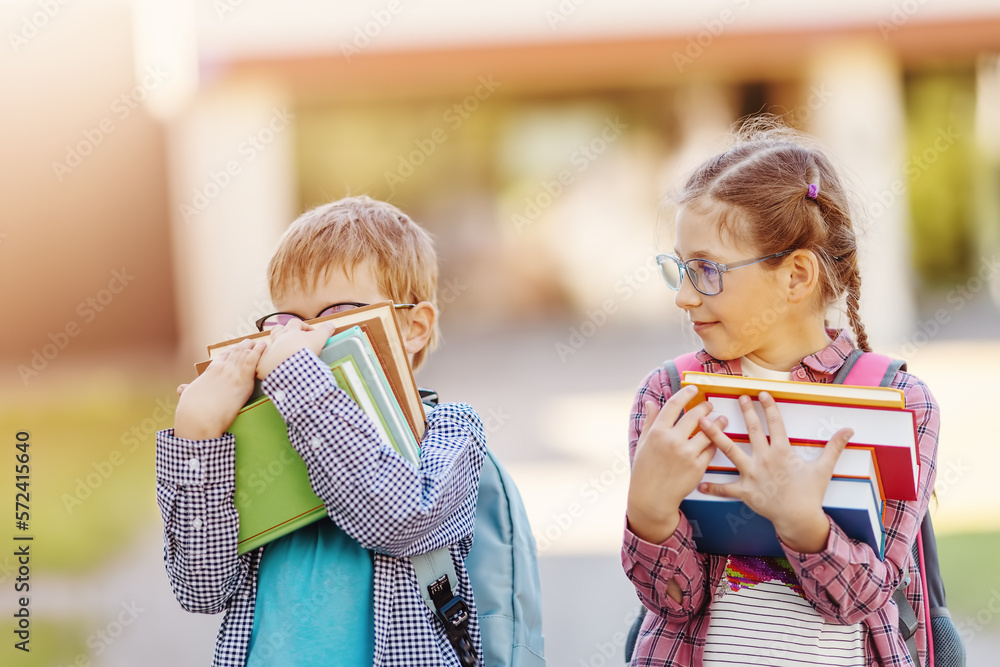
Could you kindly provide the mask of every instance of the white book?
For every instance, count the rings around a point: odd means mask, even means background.
[[[836,462],[832,477],[838,478],[872,479],[879,490],[880,499],[885,497],[879,483],[879,477],[872,450],[860,448],[848,448],[843,451]],[[717,449],[708,466],[709,471],[737,471],[736,467],[727,455]],[[792,444],[793,450],[801,458],[805,461],[814,461],[822,455],[824,448],[820,446]],[[752,457],[752,445],[748,442],[737,441],[733,443],[746,454]]]
[[[870,448],[874,455],[882,489],[888,499],[916,500],[919,475],[915,413],[911,410],[807,403],[776,400],[789,441],[803,443],[824,444],[841,428],[849,427],[855,431],[849,442],[848,449]],[[709,420],[726,415],[728,422],[724,432],[731,438],[745,440],[749,438],[742,410],[736,396],[706,395],[713,407]],[[763,408],[757,399],[752,402],[766,435],[770,436]]]

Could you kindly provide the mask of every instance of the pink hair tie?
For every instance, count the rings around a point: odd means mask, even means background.
[[[813,200],[816,200],[818,195],[818,184],[809,184],[807,193],[807,197]]]

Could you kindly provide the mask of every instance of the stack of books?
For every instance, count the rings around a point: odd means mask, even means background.
[[[681,386],[696,385],[698,393],[687,406],[688,410],[706,399],[713,404],[712,420],[723,415],[727,417],[726,433],[749,456],[752,450],[738,397],[743,394],[755,399],[761,391],[767,391],[776,401],[789,441],[798,455],[808,461],[818,458],[829,439],[841,428],[852,427],[854,434],[838,460],[823,500],[823,509],[849,537],[868,543],[881,560],[884,555],[884,500],[916,500],[919,474],[915,412],[905,409],[905,397],[900,389],[770,380],[686,371]],[[695,490],[682,501],[681,510],[692,526],[697,548],[704,553],[762,556],[784,556],[772,524],[738,500],[707,495]],[[703,478],[704,482],[729,483],[738,480],[737,468],[723,452],[717,450]],[[754,399],[754,408],[767,434],[767,424],[762,406]]]
[[[312,324],[336,319],[336,327],[318,357],[330,367],[337,385],[354,400],[370,419],[381,439],[410,461],[419,464],[419,443],[425,430],[425,415],[391,302],[383,302],[308,321]],[[305,463],[290,443],[286,425],[277,409],[262,391],[259,379],[253,392],[228,430],[235,436],[235,504],[239,517],[238,552],[243,554],[327,515],[325,506],[312,490]],[[258,333],[209,346],[209,359],[195,366],[200,374],[218,354],[246,338],[259,338],[270,334]]]

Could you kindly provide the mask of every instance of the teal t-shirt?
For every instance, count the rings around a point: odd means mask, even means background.
[[[271,542],[264,550],[260,565],[253,627],[248,650],[247,667],[306,667],[331,665],[368,667],[372,664],[374,648],[373,589],[373,555],[347,535],[330,518],[324,518]]]

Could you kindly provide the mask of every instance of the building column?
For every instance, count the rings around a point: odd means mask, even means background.
[[[845,182],[849,197],[861,208],[863,215],[854,217],[862,279],[861,316],[873,349],[891,350],[899,348],[913,329],[916,317],[912,270],[909,259],[909,230],[908,185],[904,166],[907,156],[901,67],[893,52],[879,42],[847,40],[823,48],[809,64],[808,79],[812,87],[824,92],[826,101],[813,108],[810,130],[823,144]],[[844,316],[840,326],[850,325]]]
[[[985,258],[980,264],[987,264],[1000,250],[1000,227],[997,223],[1000,218],[1000,190],[997,186],[1000,181],[1000,54],[981,55],[977,68],[976,113],[976,139],[979,149],[982,168],[976,170],[977,251]],[[1000,271],[988,271],[991,296],[994,304],[1000,307]]]
[[[294,114],[283,89],[258,81],[223,81],[199,92],[188,109],[168,123],[168,155],[171,186],[170,201],[181,359],[195,362],[206,358],[206,345],[254,331],[253,320],[271,311],[266,282],[266,266],[278,238],[297,213],[294,173]]]

